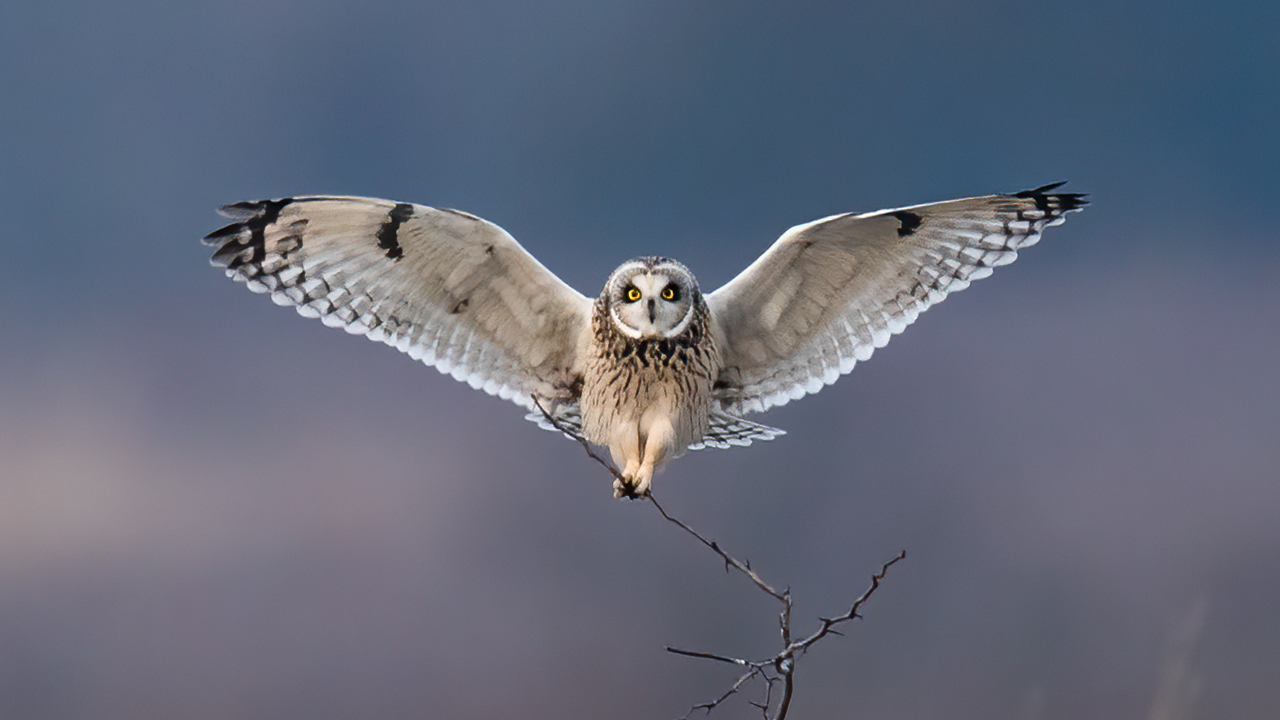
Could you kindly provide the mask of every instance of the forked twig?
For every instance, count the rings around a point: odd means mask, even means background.
[[[739,691],[746,682],[753,678],[760,677],[766,684],[764,703],[752,702],[767,720],[775,683],[782,683],[782,695],[772,720],[785,720],[794,692],[794,674],[797,657],[805,653],[807,649],[829,634],[840,634],[834,626],[861,617],[859,611],[879,587],[891,566],[906,557],[905,550],[882,565],[880,571],[872,575],[870,587],[852,603],[848,612],[833,618],[819,618],[821,624],[817,630],[801,640],[793,641],[791,624],[793,607],[790,589],[779,592],[761,578],[747,563],[740,561],[722,549],[717,542],[706,538],[688,525],[667,513],[650,492],[649,500],[663,517],[691,535],[721,558],[727,569],[736,569],[751,580],[759,589],[784,605],[779,618],[783,649],[777,654],[764,660],[751,660],[706,652],[667,647],[666,651],[676,654],[738,665],[749,669],[724,694],[712,701],[693,706],[682,720],[686,720],[697,710],[710,712]]]
[[[899,554],[882,565],[881,570],[871,576],[871,584],[865,592],[855,600],[848,612],[835,618],[819,618],[822,625],[818,630],[808,637],[790,644],[792,649],[791,656],[797,652],[801,653],[828,634],[840,634],[834,629],[835,625],[861,617],[859,610],[863,605],[879,587],[881,582],[885,577],[889,568],[906,557],[906,551],[902,550]]]
[[[663,518],[679,527],[715,553],[724,562],[726,570],[733,568],[751,580],[760,590],[781,603],[783,608],[779,616],[782,650],[772,657],[757,661],[706,652],[667,647],[667,651],[674,654],[737,665],[748,669],[726,692],[714,700],[692,706],[682,720],[686,720],[700,709],[708,713],[739,692],[743,685],[753,678],[761,678],[766,685],[764,702],[748,701],[760,710],[765,720],[785,720],[794,691],[795,660],[813,645],[830,634],[840,634],[835,626],[862,616],[858,612],[880,586],[890,567],[906,557],[905,550],[883,564],[879,572],[872,575],[870,586],[852,604],[848,612],[833,618],[819,618],[820,626],[816,631],[800,640],[793,640],[791,624],[792,618],[792,601],[789,587],[780,592],[761,578],[746,562],[740,561],[722,549],[716,541],[708,539],[685,523],[666,512],[650,491],[647,497]],[[552,426],[567,436],[580,441],[587,455],[605,467],[624,487],[629,485],[618,470],[594,451],[589,442],[550,414],[534,396],[533,403]],[[781,682],[783,691],[774,715],[770,718],[768,711],[772,704],[774,685]]]
[[[798,641],[791,641],[791,625],[792,603],[789,589],[780,595],[745,565],[726,553],[715,543],[707,540],[683,523],[671,517],[658,506],[663,516],[696,537],[725,560],[727,567],[734,567],[749,577],[766,593],[783,603],[783,609],[780,615],[780,629],[783,641],[783,649],[772,657],[760,660],[752,660],[699,651],[687,650],[668,646],[666,650],[671,653],[743,666],[750,669],[725,694],[713,701],[693,706],[682,720],[686,720],[697,710],[710,711],[738,692],[744,683],[754,677],[759,677],[766,682],[766,696],[763,703],[752,702],[767,720],[785,720],[794,691],[794,677],[796,658],[828,634],[841,634],[833,628],[838,624],[862,617],[859,611],[879,587],[891,566],[906,557],[905,550],[882,565],[881,570],[871,576],[871,585],[853,603],[847,612],[835,618],[819,618],[821,625],[814,633]],[[771,719],[768,714],[774,684],[781,682],[783,691],[775,713]]]

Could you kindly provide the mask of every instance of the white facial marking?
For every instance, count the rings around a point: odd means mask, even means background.
[[[676,336],[686,329],[693,316],[693,306],[687,286],[688,282],[681,274],[675,274],[664,268],[649,270],[639,263],[630,262],[615,271],[615,277],[623,279],[613,288],[614,295],[611,299],[611,315],[616,327],[627,336],[636,339],[665,338]]]

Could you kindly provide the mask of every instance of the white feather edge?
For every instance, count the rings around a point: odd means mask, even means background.
[[[868,360],[876,349],[884,347],[893,336],[900,333],[917,319],[919,315],[951,294],[966,289],[972,281],[985,278],[992,274],[994,267],[1010,264],[1017,260],[1017,251],[1038,244],[1044,229],[1062,224],[1070,212],[1077,212],[1082,208],[1073,208],[1046,222],[1042,213],[1036,218],[1030,218],[1025,229],[1017,233],[1024,236],[1012,250],[986,250],[982,258],[987,267],[972,264],[964,277],[955,277],[948,284],[911,303],[910,318],[900,323],[868,324],[872,334],[872,343],[854,343],[852,358],[841,354],[837,372],[825,371],[818,377],[796,378],[790,385],[766,394],[735,400],[733,405],[743,413],[762,412],[819,391],[853,370],[857,363]],[[945,203],[957,203],[1003,196],[990,194],[879,210],[863,213],[839,213],[788,228],[769,249],[820,224],[847,217],[870,218],[889,213],[908,211]],[[766,261],[768,250],[732,279],[706,296],[709,303],[719,293]],[[964,231],[975,235],[978,241],[992,234]]]
[[[300,304],[287,293],[290,288],[275,291],[263,282],[248,279],[243,273],[228,269],[225,275],[243,284],[254,293],[268,295],[276,305],[291,307],[303,317],[318,318],[326,327],[339,328],[351,334],[362,335],[369,339],[392,347],[444,374],[495,397],[512,402],[528,410],[536,410],[532,395],[520,387],[500,380],[485,373],[469,369],[464,362],[458,362],[458,358],[464,358],[467,352],[452,352],[447,356],[437,355],[433,348],[421,343],[410,342],[407,337],[386,334],[381,328],[370,328],[356,319],[346,322],[336,312],[322,313],[310,304]],[[548,387],[538,393],[549,398],[555,393]],[[583,303],[589,304],[589,299],[582,297]],[[440,344],[438,336],[434,345]]]

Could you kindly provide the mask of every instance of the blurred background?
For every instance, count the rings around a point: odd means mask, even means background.
[[[665,645],[762,658],[778,651],[775,605],[646,505],[612,499],[609,477],[574,444],[525,422],[518,407],[476,392],[386,347],[309,322],[223,278],[197,240],[224,223],[213,210],[238,200],[322,193],[366,195],[467,210],[502,225],[568,283],[593,296],[617,263],[642,253],[677,256],[713,289],[745,267],[788,227],[823,216],[1021,189],[1064,179],[1094,202],[1009,266],[933,310],[832,388],[756,418],[790,434],[746,449],[690,453],[655,479],[663,505],[795,593],[798,631],[845,610],[884,561],[908,550],[847,636],[827,639],[800,662],[792,718],[1275,718],[1280,710],[1280,317],[1277,177],[1280,173],[1280,6],[1274,2],[646,2],[602,0],[428,2],[64,1],[0,6],[0,718],[674,718],[729,688],[735,668],[666,654]],[[754,717],[743,697],[712,717]]]

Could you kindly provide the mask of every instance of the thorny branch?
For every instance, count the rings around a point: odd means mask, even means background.
[[[707,714],[740,691],[743,685],[755,677],[765,682],[765,697],[763,702],[748,701],[759,709],[766,720],[785,720],[793,694],[795,663],[811,646],[830,634],[840,634],[835,626],[862,617],[858,612],[879,587],[890,567],[906,557],[905,550],[883,564],[880,570],[871,576],[871,584],[852,604],[848,611],[835,618],[819,618],[820,627],[810,635],[799,640],[793,640],[791,623],[793,606],[789,588],[779,592],[761,578],[747,563],[740,561],[722,549],[715,540],[709,540],[685,523],[667,513],[650,492],[647,498],[665,519],[681,528],[719,556],[726,566],[742,573],[762,591],[784,605],[779,617],[783,649],[774,656],[761,660],[750,660],[713,653],[668,647],[667,651],[674,654],[737,665],[748,669],[726,692],[714,700],[692,706],[681,720],[686,720],[699,710],[704,710]],[[619,471],[593,450],[589,442],[556,419],[533,397],[533,403],[554,428],[581,443],[587,455],[605,467],[624,486],[629,485]],[[782,695],[772,719],[768,714],[775,686],[780,683],[782,687]]]
[[[789,588],[780,593],[764,581],[748,564],[739,561],[722,550],[715,541],[709,540],[680,520],[668,514],[656,500],[651,492],[648,499],[665,519],[676,525],[694,537],[722,558],[727,568],[731,567],[741,572],[754,582],[765,593],[789,606]]]
[[[799,655],[803,655],[807,649],[829,634],[839,634],[835,626],[862,616],[858,612],[879,587],[891,566],[906,557],[905,550],[882,565],[880,571],[872,575],[870,586],[853,603],[847,612],[834,618],[820,618],[820,627],[810,635],[799,640],[792,640],[792,601],[789,588],[780,593],[767,584],[746,564],[739,561],[719,547],[717,543],[708,540],[684,523],[668,514],[651,494],[649,499],[664,517],[692,535],[722,558],[726,565],[740,571],[750,579],[764,592],[782,603],[783,608],[779,618],[783,649],[772,657],[761,660],[751,660],[712,653],[667,647],[667,651],[676,654],[738,665],[749,669],[727,692],[715,700],[692,707],[682,720],[686,720],[697,710],[710,711],[738,692],[744,683],[757,676],[766,682],[766,697],[763,703],[753,703],[767,720],[774,685],[781,682],[783,693],[772,720],[785,720],[793,694],[795,665]]]

